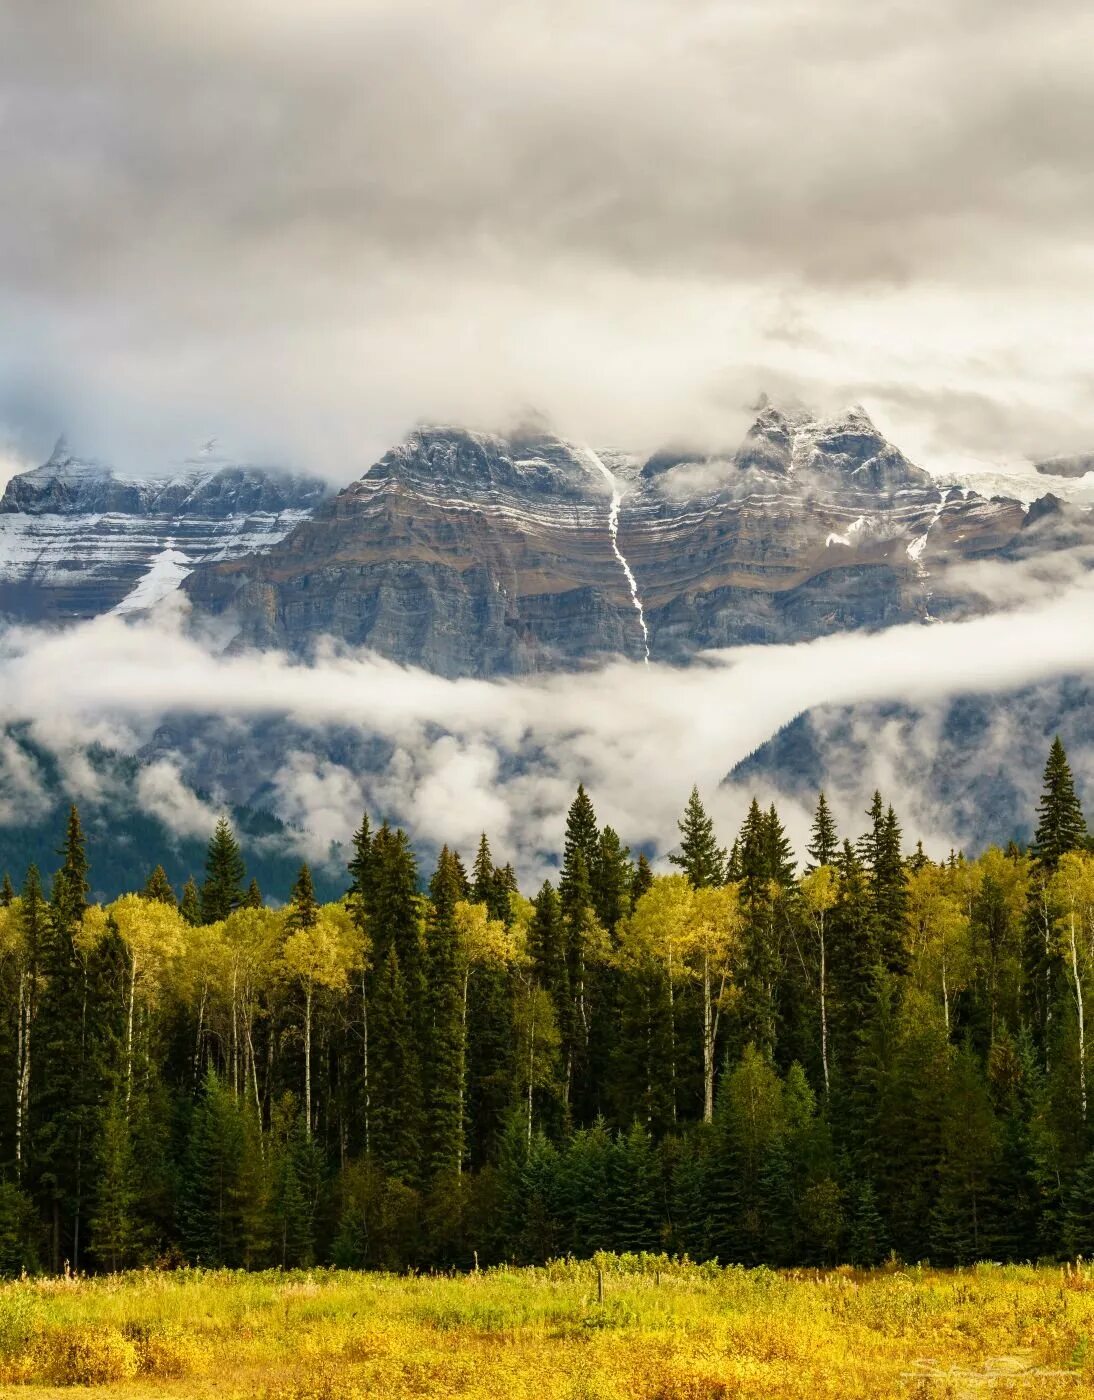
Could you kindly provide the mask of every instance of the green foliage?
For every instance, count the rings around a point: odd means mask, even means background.
[[[681,835],[679,852],[670,853],[669,859],[685,873],[694,888],[703,888],[722,884],[725,880],[726,852],[716,844],[712,820],[708,817],[699,795],[697,787],[693,787],[683,815],[678,824]]]
[[[164,867],[113,906],[96,905],[82,821],[72,809],[48,902],[33,866],[20,893],[0,891],[0,1271],[71,1266],[109,1271],[162,1258],[257,1269],[337,1263],[399,1269],[666,1249],[748,1265],[876,1264],[890,1253],[951,1263],[1094,1251],[1094,1186],[1087,1022],[1094,986],[1094,855],[1080,848],[1075,787],[1054,744],[1036,855],[991,849],[975,859],[905,859],[895,812],[875,796],[865,837],[839,846],[830,810],[819,800],[803,878],[776,810],[753,802],[725,863],[696,792],[682,820],[678,875],[657,878],[596,815],[583,787],[570,806],[559,880],[528,901],[482,837],[469,878],[457,854],[444,846],[425,893],[407,833],[363,820],[353,839],[347,894],[322,906],[310,868],[302,866],[285,909],[265,909],[225,822],[211,840],[204,903],[191,879],[177,907]]]
[[[203,922],[211,923],[224,919],[235,909],[242,905],[244,897],[243,883],[246,876],[245,865],[240,848],[226,817],[222,817],[218,822],[207,851],[205,880],[201,892],[201,907]]]

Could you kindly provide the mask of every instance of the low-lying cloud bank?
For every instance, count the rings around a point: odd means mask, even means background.
[[[675,842],[674,821],[693,781],[699,784],[727,835],[740,820],[745,794],[721,785],[729,769],[800,712],[816,707],[892,700],[920,706],[962,692],[999,692],[1067,674],[1094,675],[1094,578],[1087,576],[1021,610],[955,624],[899,627],[877,634],[846,634],[792,646],[752,647],[707,654],[688,669],[616,663],[594,672],[509,681],[447,680],[363,653],[323,652],[309,665],[276,653],[219,653],[188,630],[182,603],[173,599],[153,617],[131,624],[109,616],[59,633],[12,629],[0,643],[0,721],[28,721],[35,739],[56,752],[73,754],[91,739],[129,750],[141,747],[164,720],[207,717],[243,729],[275,718],[315,738],[346,729],[381,738],[390,757],[380,771],[355,771],[349,764],[318,756],[322,742],[271,754],[264,780],[280,815],[308,830],[304,842],[315,858],[349,834],[363,807],[405,823],[420,842],[471,848],[482,830],[532,878],[559,847],[566,808],[579,779],[593,792],[599,815],[632,842],[665,851]],[[141,779],[137,799],[181,833],[192,834],[207,823],[212,810],[187,790],[182,758],[159,760]],[[1039,736],[1030,736],[1030,753],[1016,746],[1012,762],[1036,770],[1043,760]],[[806,811],[795,807],[785,814],[797,838],[804,836]],[[938,844],[961,836],[942,829],[923,833]],[[9,802],[0,817],[10,823],[19,804]]]

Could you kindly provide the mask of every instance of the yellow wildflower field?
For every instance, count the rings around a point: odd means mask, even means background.
[[[261,1400],[401,1400],[405,1397],[466,1397],[470,1400],[759,1400],[858,1400],[865,1397],[1094,1396],[1094,1280],[1080,1268],[980,1266],[960,1271],[892,1267],[872,1272],[744,1270],[655,1259],[602,1257],[595,1260],[454,1276],[408,1276],[316,1270],[296,1273],[144,1272],[97,1278],[27,1279],[0,1286],[0,1395],[69,1395],[83,1387],[103,1396],[257,1397]]]

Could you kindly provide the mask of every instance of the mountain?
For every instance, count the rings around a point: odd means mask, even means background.
[[[949,844],[975,853],[991,842],[1029,841],[1034,828],[1043,767],[1054,735],[1061,735],[1087,813],[1094,811],[1094,687],[1088,677],[1065,677],[992,695],[966,694],[926,704],[866,704],[820,707],[798,716],[729,772],[726,781],[775,802],[788,798],[811,810],[822,787],[854,838],[862,830],[873,787],[880,785],[897,806],[909,832],[934,838],[934,855],[944,855]]]
[[[643,460],[623,452],[574,444],[538,430],[501,436],[448,427],[422,428],[263,552],[197,566],[182,585],[198,609],[235,618],[240,641],[305,654],[321,634],[448,676],[496,676],[584,666],[619,655],[683,664],[702,649],[813,638],[830,632],[953,616],[988,605],[948,579],[955,566],[983,557],[1022,554],[1030,545],[1026,509],[1019,501],[941,487],[888,442],[860,407],[828,419],[764,403],[742,445],[720,454],[673,449]],[[1054,547],[1042,529],[1037,548]]]
[[[62,437],[45,464],[10,479],[0,501],[0,615],[20,620],[75,620],[113,610],[123,612],[146,607],[178,584],[197,563],[250,553],[276,542],[309,514],[327,492],[322,481],[231,463],[209,453],[187,462],[174,476],[134,480],[119,477],[108,464],[75,455]]]
[[[25,725],[13,725],[0,730],[0,867],[19,885],[29,865],[35,862],[47,883],[59,865],[69,805],[77,800],[88,844],[92,898],[107,901],[143,882],[156,864],[162,864],[177,892],[191,874],[202,880],[207,842],[215,822],[214,807],[199,789],[192,798],[210,806],[209,832],[177,832],[148,800],[147,782],[155,786],[159,780],[153,760],[125,755],[96,744],[79,751],[72,766],[79,781],[74,782],[67,760],[36,742]],[[234,802],[227,810],[241,844],[249,877],[254,876],[272,903],[285,902],[301,863],[301,834],[265,808]],[[344,853],[333,848],[327,861],[312,864],[317,891],[322,899],[336,899],[345,889]]]

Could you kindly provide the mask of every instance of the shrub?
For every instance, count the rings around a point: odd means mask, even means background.
[[[58,1385],[98,1385],[132,1378],[138,1371],[138,1353],[134,1343],[116,1329],[85,1327],[47,1334],[42,1343],[46,1353],[45,1370],[49,1380]]]

